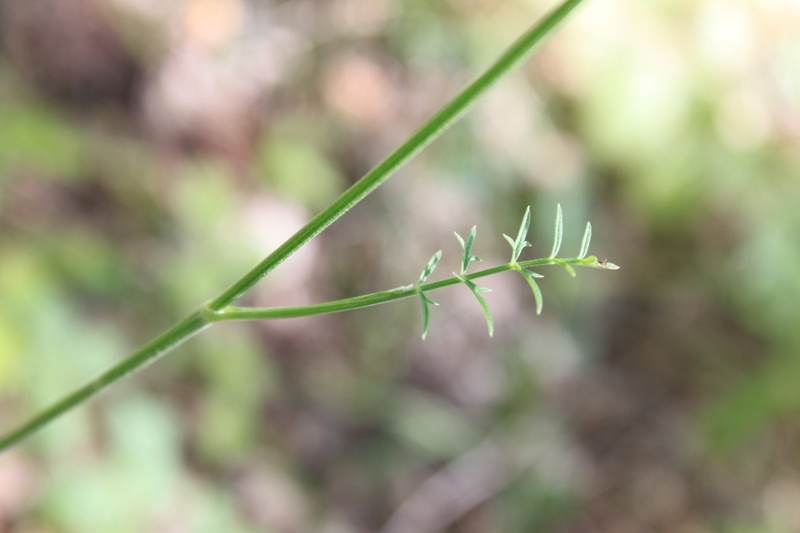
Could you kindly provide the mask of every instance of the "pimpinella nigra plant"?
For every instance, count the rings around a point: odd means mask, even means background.
[[[426,266],[417,282],[413,285],[387,291],[309,306],[269,309],[232,307],[231,304],[276,267],[372,192],[455,122],[496,83],[529,56],[583,0],[566,0],[528,30],[485,71],[434,115],[394,151],[257,265],[217,296],[93,380],[71,392],[48,408],[40,412],[0,439],[0,451],[10,447],[117,382],[134,371],[164,355],[191,337],[219,322],[238,320],[258,320],[295,317],[337,312],[380,304],[417,295],[422,303],[424,337],[428,331],[429,305],[436,305],[426,295],[431,291],[462,282],[474,293],[485,314],[490,333],[493,325],[488,306],[482,294],[486,290],[474,283],[475,279],[513,269],[523,275],[533,290],[537,305],[537,311],[541,311],[541,294],[535,280],[538,276],[530,268],[552,264],[560,264],[573,274],[575,265],[599,268],[614,268],[611,264],[585,256],[590,234],[588,230],[579,257],[568,259],[556,258],[561,239],[561,222],[560,209],[556,227],[556,243],[550,258],[519,262],[520,253],[529,244],[525,241],[531,214],[527,211],[516,240],[508,239],[513,249],[512,259],[508,264],[469,274],[466,268],[478,258],[469,254],[476,236],[474,227],[463,244],[464,255],[460,273],[443,281],[426,283],[442,255],[438,252]]]

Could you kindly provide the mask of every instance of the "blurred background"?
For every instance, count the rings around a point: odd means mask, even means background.
[[[591,252],[623,266],[619,272],[581,270],[573,280],[562,269],[542,269],[545,307],[539,318],[525,280],[509,273],[485,279],[497,329],[490,340],[478,304],[463,286],[437,291],[428,338],[422,343],[418,301],[410,300],[345,314],[259,323],[222,323],[0,457],[0,531],[17,532],[561,532],[800,532],[800,3],[796,0],[590,0],[530,62],[495,88],[471,113],[401,172],[251,291],[240,303],[263,306],[303,305],[411,284],[433,252],[445,255],[433,280],[457,270],[461,252],[453,233],[479,226],[475,250],[488,266],[508,261],[502,233],[515,234],[526,205],[533,205],[530,258],[549,254],[556,203],[565,210],[564,254],[576,254],[586,219],[595,225]],[[0,2],[0,426],[4,431],[106,368],[228,286],[393,149],[555,3],[540,0],[4,0]]]

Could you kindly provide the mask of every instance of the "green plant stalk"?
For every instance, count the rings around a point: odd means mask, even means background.
[[[520,37],[497,61],[442,108],[400,146],[273,252],[208,304],[211,310],[218,311],[230,305],[257,282],[350,209],[384,182],[466,113],[479,98],[529,56],[537,47],[583,0],[566,0]]]
[[[420,286],[410,285],[360,296],[305,306],[273,308],[229,307],[222,311],[216,312],[207,311],[208,315],[207,319],[212,322],[292,318],[334,313],[358,309],[382,304],[411,297],[417,295],[419,290],[427,292],[462,283],[456,276],[447,279],[430,283]],[[523,268],[570,264],[581,266],[592,266],[597,264],[597,257],[591,256],[585,259],[573,258],[564,259],[546,258],[505,264],[462,276],[468,280],[472,280],[508,271],[513,271]]]
[[[163,333],[93,380],[72,392],[48,408],[38,413],[20,426],[0,439],[0,451],[4,450],[24,439],[62,415],[133,372],[146,366],[204,329],[211,326],[200,311],[196,311],[167,330]]]
[[[545,16],[506,50],[496,62],[441,109],[400,146],[256,266],[202,308],[179,322],[95,379],[69,394],[0,439],[0,451],[7,449],[134,371],[145,366],[217,320],[213,319],[257,282],[373,191],[465,114],[479,98],[535,51],[538,45],[557,28],[583,0],[565,0],[562,4]]]

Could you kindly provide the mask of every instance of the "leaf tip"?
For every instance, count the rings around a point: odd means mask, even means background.
[[[557,204],[557,209],[554,232],[554,238],[553,247],[549,258],[555,258],[560,250],[563,236],[563,213],[560,204]]]

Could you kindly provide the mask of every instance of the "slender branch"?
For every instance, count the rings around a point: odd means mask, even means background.
[[[263,277],[373,191],[460,118],[488,90],[529,56],[583,0],[566,0],[524,34],[487,70],[448,103],[405,142],[261,262],[202,308],[179,322],[98,377],[64,397],[0,439],[0,451],[5,450],[136,370],[141,368],[216,321],[219,315],[225,316],[226,308]],[[371,304],[368,296],[352,299],[361,307]],[[484,271],[486,275],[508,269],[501,267]],[[429,290],[445,286],[439,282],[431,284]],[[235,309],[228,316],[234,317]]]
[[[228,307],[222,311],[216,312],[207,312],[206,317],[209,322],[292,318],[334,313],[373,306],[411,297],[417,295],[421,289],[424,293],[461,283],[460,278],[452,277],[447,279],[426,284],[419,287],[410,285],[360,296],[304,306],[274,308]],[[585,259],[571,258],[566,259],[548,258],[506,264],[462,276],[467,279],[472,280],[507,271],[517,271],[522,267],[526,268],[553,265],[571,264],[581,266],[593,266],[597,264],[595,257]]]
[[[231,304],[257,282],[350,209],[384,182],[467,112],[480,97],[530,55],[537,47],[583,0],[566,0],[525,33],[487,70],[442,108],[398,148],[347,190],[329,206],[316,216],[261,262],[229,287],[209,304],[210,310],[219,311]]]
[[[209,326],[211,325],[198,310],[179,322],[98,377],[72,392],[48,408],[40,412],[23,424],[0,439],[0,451],[7,449],[51,422],[63,414],[81,404],[90,398],[131,373],[142,368]]]

